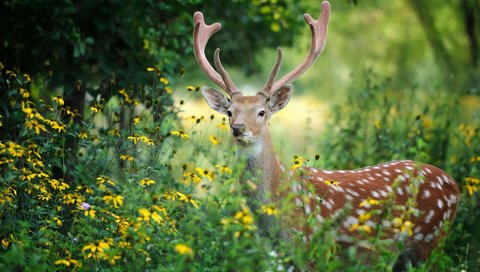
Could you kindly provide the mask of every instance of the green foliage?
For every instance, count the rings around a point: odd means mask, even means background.
[[[243,166],[236,164],[226,122],[216,117],[193,116],[183,120],[178,117],[199,87],[189,86],[187,90],[174,90],[184,62],[191,59],[192,14],[196,10],[203,10],[208,24],[219,20],[225,27],[212,40],[211,49],[220,47],[226,63],[244,65],[251,72],[256,68],[252,59],[258,48],[295,44],[294,35],[303,24],[300,13],[307,9],[290,1],[245,1],[219,2],[190,0],[186,1],[139,1],[130,5],[120,1],[5,1],[0,4],[1,55],[0,114],[0,269],[11,271],[94,270],[131,271],[280,271],[293,267],[323,271],[389,271],[397,256],[390,249],[400,249],[405,245],[383,240],[382,227],[377,225],[376,236],[369,235],[369,228],[359,223],[356,229],[372,246],[371,253],[363,254],[358,246],[341,247],[336,239],[336,230],[352,207],[318,225],[313,217],[297,220],[314,231],[310,237],[301,231],[292,235],[291,240],[274,239],[283,235],[278,225],[273,239],[259,235],[256,224],[264,214],[280,220],[292,218],[290,202],[295,195],[287,196],[284,207],[263,207],[258,211],[249,210],[237,182]],[[437,165],[451,174],[462,188],[461,204],[448,236],[427,262],[411,271],[473,271],[479,267],[479,186],[480,170],[479,99],[477,95],[465,96],[425,92],[417,88],[401,92],[396,89],[409,73],[402,74],[392,82],[368,74],[353,84],[345,103],[334,108],[328,131],[316,140],[322,156],[312,161],[317,167],[349,169],[395,159],[413,159]],[[373,215],[406,224],[407,218],[394,217],[395,204],[388,198]],[[391,73],[414,70],[411,59],[405,67],[401,61]],[[401,60],[406,51],[397,49],[396,58]],[[178,92],[176,103],[172,97],[172,91]],[[343,46],[359,47],[354,41]],[[56,87],[64,86],[62,96]],[[338,14],[337,22],[347,18]],[[91,95],[84,104],[86,91]],[[313,243],[303,243],[308,237]]]
[[[322,169],[352,169],[390,160],[411,159],[435,165],[447,171],[458,183],[463,190],[462,198],[452,230],[443,245],[449,257],[445,256],[441,251],[433,254],[432,261],[428,262],[425,269],[429,271],[429,265],[443,271],[457,262],[458,267],[478,267],[478,250],[468,251],[468,247],[478,249],[479,244],[477,227],[479,223],[478,196],[480,169],[479,163],[480,145],[479,100],[478,96],[458,96],[450,94],[421,92],[413,87],[410,92],[397,93],[392,90],[389,80],[380,80],[368,72],[352,89],[345,103],[334,107],[331,128],[322,139],[319,147],[322,152]]]
[[[177,116],[197,88],[191,86],[186,90],[177,90],[180,102],[161,106],[160,101],[170,99],[169,83],[153,70],[150,75],[159,84],[142,86],[161,94],[155,104],[143,89],[131,90],[119,89],[108,103],[100,100],[92,103],[81,125],[74,124],[59,95],[43,100],[23,88],[31,82],[23,76],[7,71],[3,72],[1,124],[11,126],[14,137],[2,137],[0,144],[1,183],[0,190],[0,230],[1,248],[0,267],[4,269],[47,271],[67,268],[84,271],[95,269],[118,271],[126,270],[195,271],[259,271],[287,269],[292,266],[325,271],[353,271],[390,270],[396,258],[391,249],[404,247],[383,238],[385,234],[380,223],[374,230],[361,222],[371,216],[397,222],[395,226],[408,232],[407,217],[398,217],[396,210],[409,211],[393,203],[393,198],[384,200],[378,209],[360,219],[355,229],[373,248],[366,256],[357,246],[341,247],[336,240],[336,229],[351,212],[352,206],[319,225],[313,216],[296,220],[315,231],[305,244],[306,232],[293,233],[290,240],[277,239],[282,233],[275,224],[273,239],[259,235],[256,224],[264,210],[250,211],[237,183],[242,165],[235,167],[235,156],[223,119],[192,116],[180,123]],[[313,161],[313,166],[350,168],[392,159],[413,158],[440,164],[456,178],[463,190],[461,205],[449,235],[428,261],[412,271],[474,269],[479,259],[477,249],[479,152],[478,123],[466,120],[472,112],[463,112],[463,116],[451,114],[462,103],[460,99],[439,99],[434,103],[419,96],[401,99],[389,93],[388,82],[382,82],[367,74],[364,85],[356,84],[346,106],[337,106],[332,122],[336,124],[321,142],[322,154],[309,162],[298,156],[293,167]],[[64,150],[64,138],[73,136],[79,147],[75,155],[79,161],[72,172],[61,178],[53,178],[53,165],[64,168],[72,151]],[[286,198],[285,207],[269,207],[271,215],[281,221],[290,219],[292,195]],[[448,134],[448,145],[444,144],[439,134]]]

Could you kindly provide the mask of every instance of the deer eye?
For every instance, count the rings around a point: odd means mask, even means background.
[[[257,114],[259,115],[257,116],[264,117],[265,113],[265,111],[261,111]]]
[[[229,109],[227,112],[228,117],[232,117],[232,113]]]

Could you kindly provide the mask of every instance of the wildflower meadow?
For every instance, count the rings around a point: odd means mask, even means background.
[[[416,226],[409,219],[415,204],[413,192],[408,207],[397,207],[393,196],[380,200],[368,198],[360,205],[377,207],[359,215],[351,211],[357,208],[349,206],[319,225],[312,216],[297,220],[314,230],[307,244],[303,231],[295,232],[291,240],[272,239],[259,232],[259,217],[267,217],[280,222],[291,216],[291,202],[296,196],[308,200],[309,189],[285,197],[284,205],[266,204],[253,211],[248,207],[246,191],[256,190],[256,184],[238,184],[245,167],[238,161],[227,116],[209,111],[192,115],[194,105],[204,103],[200,91],[203,76],[191,71],[194,65],[184,66],[179,58],[193,59],[190,40],[175,40],[164,21],[167,45],[156,47],[148,38],[158,33],[133,23],[142,39],[135,46],[147,52],[162,52],[155,55],[160,64],[141,63],[127,69],[120,57],[115,56],[115,64],[125,75],[108,70],[106,58],[90,67],[89,46],[96,43],[84,38],[75,52],[81,60],[73,66],[88,66],[88,73],[75,69],[73,77],[59,67],[44,66],[31,73],[28,66],[11,65],[0,56],[0,270],[7,271],[390,271],[398,256],[390,248],[403,248],[404,244],[382,239],[384,225],[371,226],[365,223],[373,216],[380,216],[395,233],[411,236]],[[480,91],[478,80],[466,92],[454,91],[453,86],[438,80],[431,89],[420,86],[399,87],[398,82],[372,69],[363,69],[352,75],[342,97],[329,103],[323,127],[316,130],[318,117],[311,113],[303,116],[288,112],[298,125],[301,137],[291,135],[291,129],[274,127],[273,140],[283,165],[292,172],[292,179],[302,180],[304,167],[327,169],[353,169],[393,160],[410,159],[435,165],[449,173],[460,186],[461,196],[455,220],[443,226],[448,233],[427,261],[407,271],[477,271],[480,267]],[[292,1],[253,1],[248,14],[261,14],[267,31],[276,33],[288,21],[295,30]],[[338,243],[336,230],[347,216],[355,216],[357,222],[348,229],[369,244],[367,253],[357,243],[345,248]],[[176,18],[190,18],[193,13],[183,3],[169,3],[155,7]],[[129,36],[122,40],[115,40],[104,52],[134,39]],[[193,26],[174,26],[190,36]],[[317,88],[300,82],[304,94]],[[332,188],[343,184],[328,179],[325,183]],[[282,224],[277,224],[273,232],[280,238]],[[198,1],[186,1],[195,8],[202,8]],[[71,101],[80,97],[83,102],[79,108]],[[141,16],[132,19],[126,23],[141,22]],[[285,14],[285,21],[279,20],[275,14]],[[282,123],[282,119],[273,117],[271,123]],[[126,48],[122,55],[136,55]],[[135,83],[126,80],[134,74]],[[256,44],[260,49],[270,44]],[[104,30],[102,21],[97,29]]]

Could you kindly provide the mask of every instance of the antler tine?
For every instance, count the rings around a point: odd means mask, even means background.
[[[194,15],[194,23],[195,21],[194,30],[193,40],[194,46],[194,54],[197,61],[199,65],[206,75],[217,85],[228,92],[227,87],[222,78],[213,68],[208,61],[205,55],[205,48],[209,38],[221,28],[221,24],[219,22],[209,25],[205,23],[203,14],[197,11]]]
[[[270,95],[273,90],[272,91],[272,87],[278,74],[280,67],[282,63],[282,49],[280,48],[278,48],[277,59],[275,64],[264,87],[262,91],[266,93],[268,95]]]
[[[309,24],[312,36],[310,50],[307,56],[301,64],[300,64],[293,70],[274,83],[272,89],[275,90],[286,84],[290,83],[297,79],[301,75],[316,61],[322,52],[326,42],[327,34],[327,28],[330,15],[330,5],[328,1],[324,1],[322,4],[322,11],[318,20],[314,20],[309,14],[305,14],[304,17],[305,21]]]
[[[217,70],[220,74],[226,86],[225,90],[230,96],[231,97],[234,93],[239,92],[228,74],[221,63],[219,55],[221,49],[217,48],[214,53],[214,63]]]

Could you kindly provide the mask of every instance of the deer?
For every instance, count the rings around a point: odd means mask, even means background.
[[[442,170],[432,165],[408,160],[398,160],[351,170],[327,170],[304,166],[301,182],[288,182],[293,176],[291,169],[286,169],[277,156],[274,149],[268,123],[273,115],[287,106],[293,92],[293,82],[311,67],[321,54],[326,44],[327,30],[331,9],[329,2],[325,1],[321,3],[322,12],[316,21],[307,12],[303,18],[310,28],[311,38],[310,48],[304,60],[284,76],[277,80],[277,76],[282,62],[282,49],[278,48],[276,61],[264,86],[253,95],[245,95],[237,88],[220,61],[220,48],[214,50],[214,69],[205,55],[205,49],[209,40],[221,27],[220,23],[206,24],[202,13],[198,11],[194,13],[193,49],[197,63],[209,79],[224,91],[224,93],[208,86],[201,87],[201,92],[208,105],[214,110],[227,116],[236,148],[237,157],[246,167],[240,178],[240,184],[246,184],[256,177],[253,191],[247,192],[248,204],[252,211],[258,210],[259,205],[275,201],[281,201],[287,193],[301,191],[303,187],[314,188],[308,192],[307,201],[301,198],[292,199],[297,210],[296,216],[314,216],[316,224],[321,224],[327,218],[331,218],[348,205],[351,207],[351,215],[346,217],[338,228],[338,241],[347,244],[354,241],[356,229],[361,225],[368,230],[379,224],[393,231],[386,231],[387,238],[395,240],[403,239],[405,245],[397,257],[392,271],[406,271],[409,266],[416,266],[427,259],[438,244],[441,238],[446,236],[445,224],[453,222],[459,201],[459,189],[455,180]],[[365,216],[362,220],[358,218],[372,209],[383,209],[379,203],[390,198],[398,205],[407,207],[409,199],[413,199],[416,204],[404,232],[395,232],[390,222],[375,222],[379,218]],[[267,232],[273,223],[270,219],[258,221],[259,227]],[[285,231],[287,237],[291,229],[303,228],[288,222]]]

